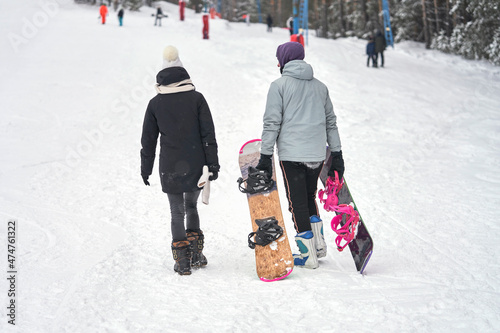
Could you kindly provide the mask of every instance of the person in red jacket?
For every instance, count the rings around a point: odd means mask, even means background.
[[[106,16],[108,15],[108,10],[106,5],[104,4],[103,3],[100,7],[99,12],[100,12],[100,16],[102,20],[102,24],[105,24],[106,20]]]

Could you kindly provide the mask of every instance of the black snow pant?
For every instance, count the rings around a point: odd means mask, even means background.
[[[197,207],[197,203],[201,190],[198,191],[175,194],[167,193],[170,205],[171,217],[171,229],[173,242],[187,240],[186,233],[186,229],[195,230],[200,229],[200,222]],[[184,223],[184,219],[186,216],[186,226]]]
[[[381,63],[381,67],[384,67],[384,57],[383,52],[380,52],[376,54],[375,59],[375,64],[378,65],[378,59],[380,53]]]
[[[367,66],[368,68],[370,64],[370,60],[372,61],[372,65],[373,67],[377,67],[376,55],[374,54],[372,55],[368,55],[367,62]]]
[[[323,166],[323,162],[318,162],[312,167],[300,162],[280,161],[280,165],[283,175],[287,198],[289,205],[289,211],[291,212],[295,228],[298,233],[311,230],[310,216],[315,215],[319,216],[316,201],[317,184],[320,172]]]

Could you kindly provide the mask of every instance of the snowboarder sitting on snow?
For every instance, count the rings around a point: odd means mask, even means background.
[[[319,217],[317,206],[315,202],[318,178],[325,158],[325,145],[328,144],[332,151],[333,163],[328,173],[331,177],[336,170],[340,178],[343,176],[344,166],[339,135],[336,122],[336,117],[327,87],[313,76],[313,68],[303,60],[305,55],[303,46],[296,42],[289,42],[278,46],[276,54],[282,76],[271,84],[268,92],[263,124],[261,155],[257,168],[272,175],[272,155],[276,143],[286,192],[292,217],[297,234],[295,239],[301,253],[294,256],[294,265],[310,268],[318,268],[318,257],[326,256],[326,245],[323,234],[322,221]]]
[[[160,158],[159,173],[163,192],[167,193],[171,214],[172,251],[175,262],[174,270],[182,275],[191,275],[191,267],[202,267],[207,265],[207,260],[202,252],[204,245],[204,235],[200,227],[200,222],[196,203],[201,193],[197,185],[202,174],[203,166],[207,165],[212,175],[208,180],[216,180],[219,172],[218,152],[214,126],[209,106],[201,93],[197,92],[188,74],[179,58],[177,48],[168,45],[164,51],[164,69],[157,74],[157,95],[149,102],[144,119],[141,143],[141,174],[145,185],[149,185],[148,179],[152,172],[158,138],[160,132]]]

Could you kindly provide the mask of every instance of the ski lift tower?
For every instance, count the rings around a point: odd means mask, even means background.
[[[384,30],[386,42],[387,46],[391,45],[394,49],[394,44],[392,30],[390,20],[389,8],[387,0],[382,0],[382,10],[384,26]]]
[[[296,34],[300,33],[305,34],[305,42],[308,46],[308,0],[293,0],[293,18],[294,16],[293,25],[293,29],[294,29],[293,33]]]
[[[261,6],[260,0],[257,0],[258,17],[258,22],[261,23],[262,23],[262,19]]]

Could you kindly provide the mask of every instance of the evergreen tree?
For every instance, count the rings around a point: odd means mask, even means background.
[[[393,15],[392,26],[394,30],[394,40],[398,42],[404,40],[410,40],[424,42],[422,11],[422,5],[421,1],[409,0],[403,0],[396,6],[392,7]]]
[[[132,11],[136,11],[140,9],[139,8],[143,6],[144,3],[143,0],[124,0],[121,2],[123,7],[128,9]]]
[[[457,0],[451,11],[452,16],[455,17],[455,25],[450,37],[446,36],[443,30],[436,34],[433,43],[433,48],[461,55],[469,59],[488,59],[493,63],[498,64],[498,48],[500,25],[500,1],[476,0]]]
[[[488,49],[487,52],[488,57],[490,61],[491,62],[496,65],[500,65],[500,28],[498,28],[495,33],[492,43],[490,44]]]

